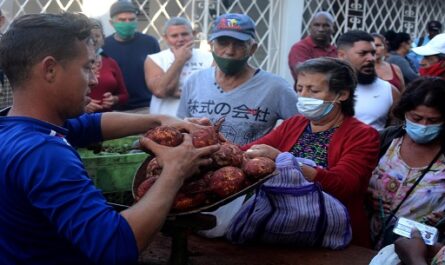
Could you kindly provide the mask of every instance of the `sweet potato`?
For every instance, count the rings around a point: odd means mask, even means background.
[[[229,166],[226,167],[223,167],[215,171],[211,177],[209,185],[211,191],[220,197],[224,198],[237,192],[242,189],[245,182],[245,174],[240,168]]]
[[[258,157],[250,159],[245,160],[245,161],[242,168],[248,178],[253,180],[257,180],[262,178],[272,173],[275,169],[275,162],[271,159],[267,157]]]
[[[183,141],[183,136],[181,132],[177,129],[173,127],[164,126],[161,126],[154,128],[147,131],[144,136],[154,141],[159,144],[172,147],[180,145]]]
[[[239,167],[242,165],[243,159],[243,153],[239,147],[233,144],[229,143],[223,143],[218,151],[212,154],[211,158],[213,159],[213,163],[215,167],[220,168],[218,167],[230,166]]]
[[[221,142],[221,138],[219,135],[219,130],[221,126],[224,121],[224,117],[218,119],[216,123],[212,126],[198,130],[192,133],[192,137],[193,145],[197,148],[203,147],[220,143]]]

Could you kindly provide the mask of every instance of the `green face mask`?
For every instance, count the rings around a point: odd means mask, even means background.
[[[135,21],[131,21],[133,22],[113,22],[113,27],[115,28],[116,32],[120,38],[126,40],[126,39],[130,39],[135,34],[137,26],[137,22]]]
[[[244,57],[246,58],[240,59],[234,59],[224,58],[217,55],[213,52],[212,53],[215,62],[220,70],[226,74],[229,75],[234,75],[240,72],[242,69],[246,64],[249,58],[249,56]]]

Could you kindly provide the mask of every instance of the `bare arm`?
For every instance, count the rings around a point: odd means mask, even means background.
[[[405,83],[402,72],[400,69],[400,67],[398,65],[392,64],[393,68],[394,66],[395,72],[397,75],[401,83],[400,88],[400,93],[403,93],[405,89]]]
[[[114,139],[132,135],[145,133],[149,129],[162,125],[175,127],[181,130],[190,132],[202,128],[202,126],[194,123],[187,122],[177,118],[165,115],[143,114],[138,114],[114,112],[107,112],[102,114],[101,122],[102,134],[104,140]]]
[[[174,53],[175,59],[173,63],[167,71],[165,72],[152,60],[148,57],[145,62],[144,67],[146,84],[154,95],[160,98],[169,97],[179,97],[178,85],[182,70],[186,62],[192,57],[193,40],[178,49],[171,51]]]
[[[212,153],[218,150],[219,146],[210,146],[197,149],[193,147],[191,136],[186,134],[183,142],[180,146],[171,148],[159,145],[146,138],[141,138],[141,145],[155,153],[156,157],[163,167],[161,175],[152,187],[137,204],[126,210],[120,213],[127,220],[135,236],[139,251],[144,250],[161,228],[170,209],[177,192],[186,178],[195,172],[197,172],[199,167],[209,165],[211,160],[208,156]]]
[[[398,123],[396,118],[394,116],[392,111],[396,105],[397,105],[400,98],[400,93],[395,86],[391,85],[392,95],[393,102],[390,110],[388,115],[388,119],[387,124],[391,125],[392,124],[396,124]]]

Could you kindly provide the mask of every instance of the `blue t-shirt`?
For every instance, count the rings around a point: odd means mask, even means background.
[[[135,238],[127,221],[111,207],[106,204],[106,200],[89,178],[79,156],[66,139],[77,139],[75,143],[81,145],[101,140],[100,114],[91,114],[67,121],[65,128],[58,127],[38,120],[26,117],[0,117],[0,264],[132,264],[137,262],[138,252]]]
[[[113,35],[106,37],[103,49],[105,54],[116,60],[122,72],[129,95],[129,99],[127,103],[121,107],[121,110],[129,110],[142,107],[148,107],[150,103],[152,94],[146,86],[144,68],[144,63],[147,55],[159,52],[160,50],[159,43],[154,37],[137,32],[136,31],[134,38],[124,42],[120,42],[115,39]]]

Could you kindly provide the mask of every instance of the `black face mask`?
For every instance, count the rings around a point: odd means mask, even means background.
[[[247,56],[244,58],[240,59],[236,59],[224,58],[217,55],[215,54],[217,53],[212,52],[213,57],[215,62],[220,70],[226,74],[229,75],[235,75],[241,71],[247,63],[249,56]]]
[[[358,71],[357,80],[359,84],[367,85],[372,83],[376,80],[377,76],[375,73],[371,74],[364,74]]]

